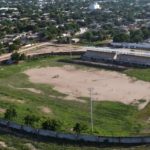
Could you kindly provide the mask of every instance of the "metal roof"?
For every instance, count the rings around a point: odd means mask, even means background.
[[[150,57],[150,52],[149,51],[139,50],[132,49],[120,48],[116,48],[102,47],[87,47],[87,51],[92,51],[101,52],[114,53],[121,54],[132,55],[139,56]]]

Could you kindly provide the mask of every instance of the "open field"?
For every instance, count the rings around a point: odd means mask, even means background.
[[[88,125],[88,129],[85,133],[90,133],[90,118],[89,111],[90,113],[89,97],[78,97],[78,100],[72,101],[66,100],[66,96],[67,96],[65,92],[54,88],[53,84],[43,82],[37,83],[31,82],[29,77],[25,74],[28,70],[46,68],[59,68],[67,65],[57,60],[62,59],[69,59],[65,56],[60,56],[58,57],[40,58],[40,59],[29,61],[24,62],[17,65],[7,66],[1,66],[0,69],[0,116],[3,117],[4,112],[8,107],[13,106],[16,108],[18,115],[14,121],[22,124],[24,123],[23,119],[25,115],[30,114],[35,114],[41,118],[39,122],[35,124],[35,127],[41,127],[41,123],[46,117],[60,119],[63,123],[62,127],[62,131],[67,132],[72,132],[72,128],[76,122],[82,122]],[[94,134],[105,135],[118,135],[120,136],[140,134],[150,134],[149,121],[150,112],[149,109],[150,105],[148,104],[143,110],[139,110],[137,106],[141,104],[145,103],[145,100],[139,100],[135,105],[124,104],[120,102],[113,102],[112,99],[104,99],[103,102],[101,98],[101,101],[94,101],[93,105],[94,121]],[[89,67],[75,65],[72,69],[76,68],[80,70],[82,69],[85,73],[90,71]],[[133,82],[136,86],[138,82],[142,82],[143,89],[144,87],[150,84],[145,82],[139,81],[135,81]],[[125,80],[129,78],[124,75],[118,75],[121,76],[125,76]],[[102,72],[106,72],[103,69]],[[51,77],[52,74],[48,75]],[[111,72],[117,74],[116,72]],[[87,92],[88,95],[88,89]]]
[[[55,90],[56,90],[67,95],[66,99],[71,99],[78,100],[78,97],[88,97],[89,95],[89,88],[93,88],[93,100],[98,101],[108,100],[113,101],[117,101],[126,104],[130,104],[142,99],[146,100],[148,102],[150,99],[150,83],[142,81],[136,81],[135,79],[128,77],[125,75],[121,73],[110,71],[101,70],[93,69],[78,69],[75,67],[70,65],[66,65],[63,67],[53,67],[37,68],[28,70],[24,73],[28,75],[31,82],[36,83],[49,84],[53,86]],[[143,109],[144,105],[142,105]]]

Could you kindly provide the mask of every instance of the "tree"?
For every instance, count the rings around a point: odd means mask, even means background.
[[[131,31],[130,34],[130,41],[133,42],[137,42],[135,43],[142,42],[144,38],[143,32],[140,30],[134,30],[136,31]]]
[[[17,40],[16,40],[12,43],[14,44],[9,45],[9,52],[13,52],[14,50],[18,50],[20,48],[21,42],[19,39]]]
[[[76,123],[74,127],[73,126],[73,131],[77,133],[78,134],[82,133],[81,132],[86,130],[87,128],[87,126],[83,124],[79,123]]]
[[[150,29],[149,29],[145,27],[144,27],[141,29],[143,33],[144,39],[146,39],[150,38]]]
[[[3,52],[4,54],[4,45],[0,43],[0,56]]]
[[[26,125],[29,125],[34,126],[35,122],[38,122],[39,120],[39,118],[37,116],[33,115],[27,115],[24,117],[24,121]]]
[[[10,108],[7,109],[4,115],[4,118],[10,120],[15,119],[13,118],[17,117],[17,113],[15,108],[10,107]]]
[[[11,60],[14,61],[18,62],[20,60],[25,60],[26,58],[25,54],[20,54],[16,52],[11,55]]]
[[[20,54],[20,60],[25,60],[26,59],[26,55],[24,54]]]
[[[116,42],[129,42],[130,37],[129,36],[128,34],[124,33],[121,33],[117,34],[113,37],[113,41]]]
[[[20,59],[20,54],[16,52],[11,55],[11,60],[15,61],[19,61]]]
[[[88,32],[90,31],[86,32],[84,35],[84,37],[87,41],[91,42],[93,36],[92,32]]]
[[[14,50],[18,50],[18,48],[16,44],[13,44],[9,45],[9,52],[13,52]]]
[[[61,129],[62,123],[58,120],[53,119],[51,120],[50,119],[46,120],[46,121],[42,123],[42,128],[48,130],[50,130],[57,131]]]

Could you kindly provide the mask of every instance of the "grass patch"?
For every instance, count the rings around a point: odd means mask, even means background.
[[[23,119],[25,115],[30,114],[34,114],[42,118],[34,127],[40,127],[42,120],[47,117],[59,119],[63,122],[63,126],[62,131],[67,132],[72,132],[71,130],[75,123],[82,122],[88,126],[86,133],[91,133],[90,126],[90,105],[88,97],[82,97],[78,98],[87,101],[84,104],[76,101],[67,101],[63,99],[66,95],[55,90],[54,90],[52,86],[44,84],[35,84],[30,82],[25,74],[23,74],[24,71],[31,68],[35,68],[53,66],[62,66],[66,64],[59,61],[61,59],[68,59],[68,56],[55,56],[57,57],[39,58],[41,59],[31,60],[17,65],[7,66],[0,66],[0,108],[6,109],[13,105],[17,109],[18,117],[14,120],[22,125],[24,123]],[[141,122],[142,115],[140,115],[145,113],[139,111],[136,107],[119,103],[117,102],[112,102],[105,101],[101,102],[94,102],[93,107],[94,130],[94,134],[103,135],[113,135],[124,136],[136,134],[141,134],[141,130],[144,126],[141,126]],[[42,106],[46,106],[50,108],[53,113],[47,114],[43,113],[39,108]],[[41,94],[30,91],[17,89],[20,88],[33,88],[41,91]],[[18,100],[24,102],[19,104]],[[4,114],[0,114],[2,118]],[[146,113],[148,111],[146,107]],[[79,69],[81,67],[78,65]],[[128,74],[131,70],[127,72]]]
[[[125,73],[130,76],[133,77],[137,78],[137,79],[146,81],[150,81],[150,69],[128,69],[130,70],[126,70]]]

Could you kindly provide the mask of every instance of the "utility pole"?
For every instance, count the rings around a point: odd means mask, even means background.
[[[93,101],[92,96],[94,88],[93,90],[93,88],[89,88],[90,96],[90,115],[91,129],[92,133],[93,131],[93,125],[94,127],[93,122]]]
[[[69,40],[70,46],[70,57],[72,60],[72,56],[71,43],[71,36]]]

